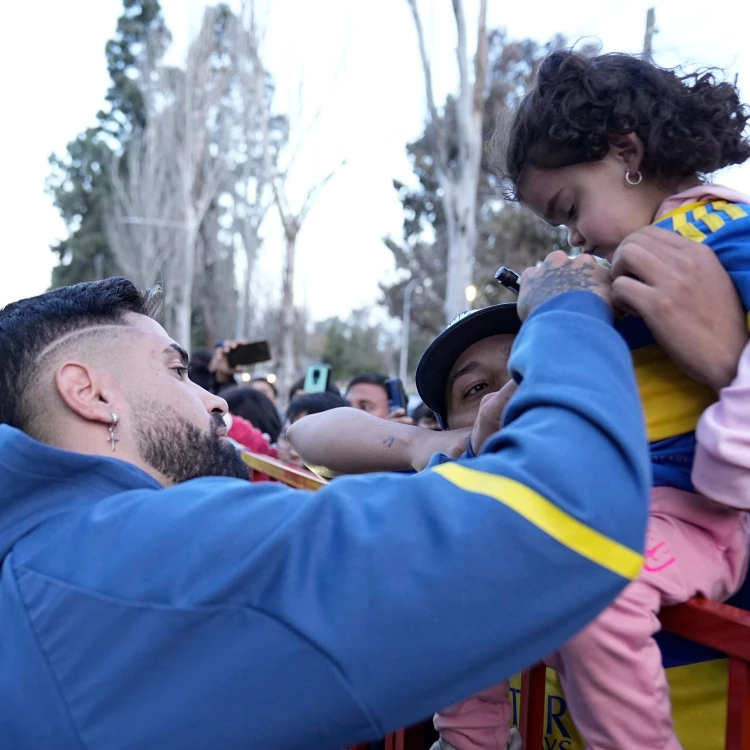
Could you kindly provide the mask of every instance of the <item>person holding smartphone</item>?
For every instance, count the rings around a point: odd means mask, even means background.
[[[407,404],[397,405],[391,402],[391,393],[389,393],[389,379],[384,376],[373,373],[364,373],[354,377],[349,383],[346,393],[346,398],[352,407],[368,413],[374,416],[403,424],[411,425],[414,421],[407,414]]]

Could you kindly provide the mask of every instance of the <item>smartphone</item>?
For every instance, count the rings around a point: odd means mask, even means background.
[[[388,394],[389,408],[390,414],[399,409],[407,410],[408,399],[402,382],[400,378],[390,378],[386,380],[385,386]]]
[[[241,344],[226,354],[227,362],[230,368],[234,368],[240,366],[251,365],[271,360],[270,350],[268,341],[261,341]]]
[[[309,366],[306,372],[303,389],[307,393],[322,393],[327,390],[330,378],[331,366],[326,364],[318,364]]]
[[[503,266],[496,272],[495,277],[497,281],[507,289],[516,295],[518,295],[520,291],[520,286],[519,284],[520,276],[513,270]]]

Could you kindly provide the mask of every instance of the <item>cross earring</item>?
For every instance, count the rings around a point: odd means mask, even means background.
[[[113,453],[116,449],[116,443],[119,442],[119,438],[116,437],[114,433],[119,421],[118,415],[114,411],[111,415],[112,419],[112,423],[108,425],[109,436],[106,440],[110,443]]]

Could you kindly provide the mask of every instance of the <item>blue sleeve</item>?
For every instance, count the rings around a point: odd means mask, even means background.
[[[743,217],[729,221],[722,227],[708,236],[706,242],[716,254],[719,260],[734,282],[745,310],[750,310],[750,214]],[[750,212],[750,207],[746,207]]]
[[[750,310],[750,205],[729,203],[725,201],[717,200],[690,210],[683,210],[658,222],[657,226],[676,232],[690,239],[710,246],[733,281],[746,311]]]
[[[185,748],[232,747],[332,749],[385,734],[497,682],[552,652],[603,610],[636,575],[641,567],[650,482],[647,445],[629,352],[612,327],[609,309],[589,292],[570,293],[538,309],[523,326],[509,364],[520,386],[508,409],[506,423],[477,458],[447,463],[415,476],[373,475],[338,478],[316,494],[219,478],[197,480],[169,489],[125,493],[60,521],[53,542],[17,561],[19,586],[38,638],[77,724],[95,727],[87,738],[93,747],[114,748],[127,730],[132,745]]]

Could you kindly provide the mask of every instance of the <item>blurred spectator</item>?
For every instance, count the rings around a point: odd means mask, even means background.
[[[292,401],[288,407],[286,416],[288,425],[290,425],[307,415],[320,413],[335,408],[348,407],[349,403],[342,397],[338,394],[329,392],[324,393],[308,394],[299,397]]]
[[[436,416],[432,410],[423,403],[414,409],[412,415],[413,423],[418,427],[435,431],[439,431],[441,429]]]
[[[191,355],[189,363],[189,375],[191,380],[211,393],[223,395],[223,391],[238,385],[234,375],[243,368],[230,368],[226,358],[226,353],[239,344],[237,342],[228,342],[222,347],[217,347],[213,350],[205,348],[198,349]]]
[[[380,418],[387,419],[390,413],[386,383],[387,377],[372,373],[366,373],[354,377],[349,383],[346,393],[346,398],[351,406],[369,413]]]
[[[278,391],[275,385],[266,378],[262,377],[256,377],[250,382],[249,387],[262,393],[276,406],[278,396]]]
[[[292,385],[289,395],[289,403],[302,396],[308,395],[304,389],[305,377],[301,378]],[[333,382],[329,381],[325,392],[340,395],[340,393]]]
[[[227,413],[224,417],[224,421],[227,427],[227,432],[228,436],[235,444],[239,450],[245,449],[257,454],[269,456],[276,458],[278,453],[270,444],[268,436],[263,433],[249,422],[241,417]],[[266,479],[265,474],[261,478]]]
[[[405,409],[398,409],[391,413],[389,403],[386,377],[375,373],[364,373],[353,378],[350,382],[346,393],[346,397],[350,405],[355,408],[361,410],[378,417],[409,425],[413,424],[412,418],[407,415]]]
[[[212,352],[208,349],[203,348],[193,352],[189,361],[189,376],[192,381],[209,392],[216,393],[216,384],[214,376],[209,370],[209,366],[212,356]]]
[[[221,393],[227,402],[230,414],[241,417],[249,422],[256,428],[268,436],[271,443],[277,442],[281,429],[281,420],[275,406],[262,392],[249,388],[236,386]]]

